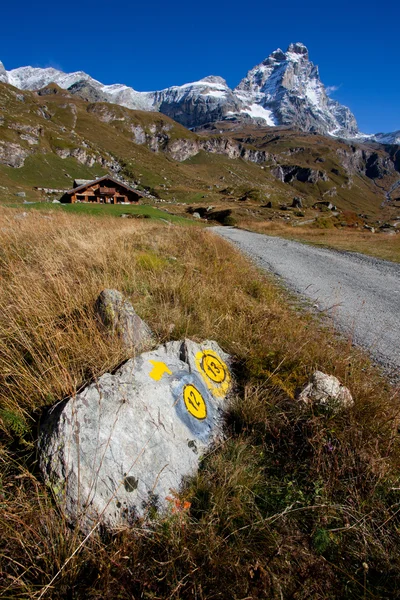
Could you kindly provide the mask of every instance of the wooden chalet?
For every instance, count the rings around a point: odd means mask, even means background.
[[[109,175],[107,175],[93,180],[75,180],[73,188],[65,192],[60,201],[64,203],[92,203],[115,204],[136,204],[144,196],[140,192],[128,186]]]

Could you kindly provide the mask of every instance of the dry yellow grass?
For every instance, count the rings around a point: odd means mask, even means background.
[[[0,406],[1,434],[0,457],[0,596],[7,598],[283,598],[332,598],[389,596],[400,589],[397,494],[400,459],[397,431],[397,395],[361,353],[352,347],[352,341],[340,339],[288,301],[288,297],[227,243],[204,230],[144,222],[37,213],[23,218],[5,209],[0,216]],[[106,537],[94,536],[82,545],[81,533],[69,529],[35,470],[34,450],[36,422],[42,408],[70,394],[87,381],[118,365],[126,356],[117,339],[106,339],[97,326],[92,305],[100,291],[108,286],[125,292],[161,342],[186,336],[196,339],[212,338],[235,357],[239,390],[228,417],[226,441],[205,460],[201,472],[182,493],[191,503],[190,513],[161,520],[152,530],[133,530]],[[296,390],[316,367],[336,375],[350,387],[356,401],[355,409],[342,417],[300,410],[293,399]],[[56,574],[54,585],[46,587]]]
[[[308,226],[298,226],[294,227],[275,221],[265,221],[259,222],[245,219],[239,222],[241,227],[255,232],[284,237],[295,240],[340,250],[358,252],[386,260],[396,262],[400,262],[400,235],[390,235],[382,233],[372,233],[365,230],[328,228],[326,229],[315,228]]]

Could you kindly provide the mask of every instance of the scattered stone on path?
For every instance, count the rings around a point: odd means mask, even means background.
[[[98,522],[108,529],[132,524],[137,517],[149,518],[154,510],[165,512],[186,478],[196,473],[202,456],[214,441],[222,436],[222,417],[227,395],[231,389],[230,357],[223,352],[215,342],[194,343],[190,339],[166,344],[129,360],[113,374],[107,373],[74,397],[55,405],[49,412],[41,426],[39,438],[39,463],[46,482],[52,489],[68,519],[88,531]]]
[[[119,336],[127,350],[134,352],[141,351],[153,341],[151,330],[145,322],[138,316],[130,302],[125,299],[119,291],[112,289],[105,289],[100,294],[95,303],[95,310],[99,318],[103,325],[111,334]]]
[[[336,412],[352,407],[354,403],[352,396],[348,388],[342,385],[335,376],[329,375],[317,370],[313,374],[310,382],[305,387],[298,396],[298,400],[307,404],[315,404],[327,408]]]

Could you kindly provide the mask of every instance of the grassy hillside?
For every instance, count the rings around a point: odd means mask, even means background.
[[[347,164],[354,160],[353,154],[364,149],[334,139],[277,128],[242,127],[239,131],[225,131],[226,125],[218,123],[218,128],[194,133],[161,114],[130,110],[116,105],[86,102],[53,85],[48,87],[43,95],[18,90],[6,84],[0,84],[0,202],[15,200],[17,192],[25,192],[28,200],[48,199],[33,186],[69,189],[74,178],[91,178],[116,169],[135,185],[171,202],[216,204],[229,198],[237,201],[251,191],[256,192],[260,205],[270,200],[276,207],[283,203],[291,203],[293,196],[300,196],[307,207],[318,200],[329,199],[341,209],[379,215],[384,193],[397,178],[392,172],[377,183]],[[288,166],[292,165],[324,173],[315,183],[297,181],[283,183],[276,176],[275,170],[278,165]],[[237,146],[244,152],[267,152],[266,160],[260,164],[222,154],[206,152],[200,146],[206,141],[219,152],[226,143]],[[379,146],[376,153],[383,159],[388,156]],[[178,147],[181,151],[182,163],[174,159]]]
[[[398,395],[348,339],[338,339],[329,328],[302,311],[294,301],[225,242],[203,229],[168,225],[147,220],[99,219],[58,210],[49,215],[33,210],[24,218],[4,207],[0,215],[0,434],[0,595],[5,598],[108,599],[285,599],[397,598],[400,594],[399,489],[400,453],[398,430]],[[200,472],[182,490],[182,499],[191,505],[185,511],[159,518],[151,527],[137,527],[106,535],[94,534],[87,539],[67,525],[37,471],[35,448],[38,422],[42,409],[73,393],[84,383],[115,367],[127,357],[117,338],[108,341],[97,327],[93,304],[100,291],[108,286],[123,291],[154,330],[158,343],[187,336],[195,340],[214,339],[234,357],[238,386],[226,420],[226,438],[204,458]],[[295,390],[305,383],[315,368],[337,375],[348,386],[356,401],[353,409],[337,416],[311,407],[301,408],[295,400]]]
[[[30,211],[39,211],[48,217],[61,212],[69,214],[83,215],[87,215],[99,217],[114,217],[141,218],[165,221],[166,223],[194,226],[203,225],[199,221],[175,215],[163,210],[150,205],[134,205],[130,206],[112,205],[90,204],[46,204],[39,202],[25,205],[24,206],[24,212],[21,212],[21,206],[17,204],[7,204],[8,208],[19,209],[15,213],[15,218],[22,218],[21,215],[27,216]]]

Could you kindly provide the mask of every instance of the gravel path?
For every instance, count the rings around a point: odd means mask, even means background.
[[[338,329],[351,334],[355,343],[368,349],[374,359],[388,369],[398,375],[400,368],[400,265],[359,254],[324,249],[283,239],[226,227],[214,227],[212,231],[233,242],[243,251],[256,261],[262,268],[280,276],[285,284],[292,290],[311,300],[318,309],[333,317],[335,325]]]

